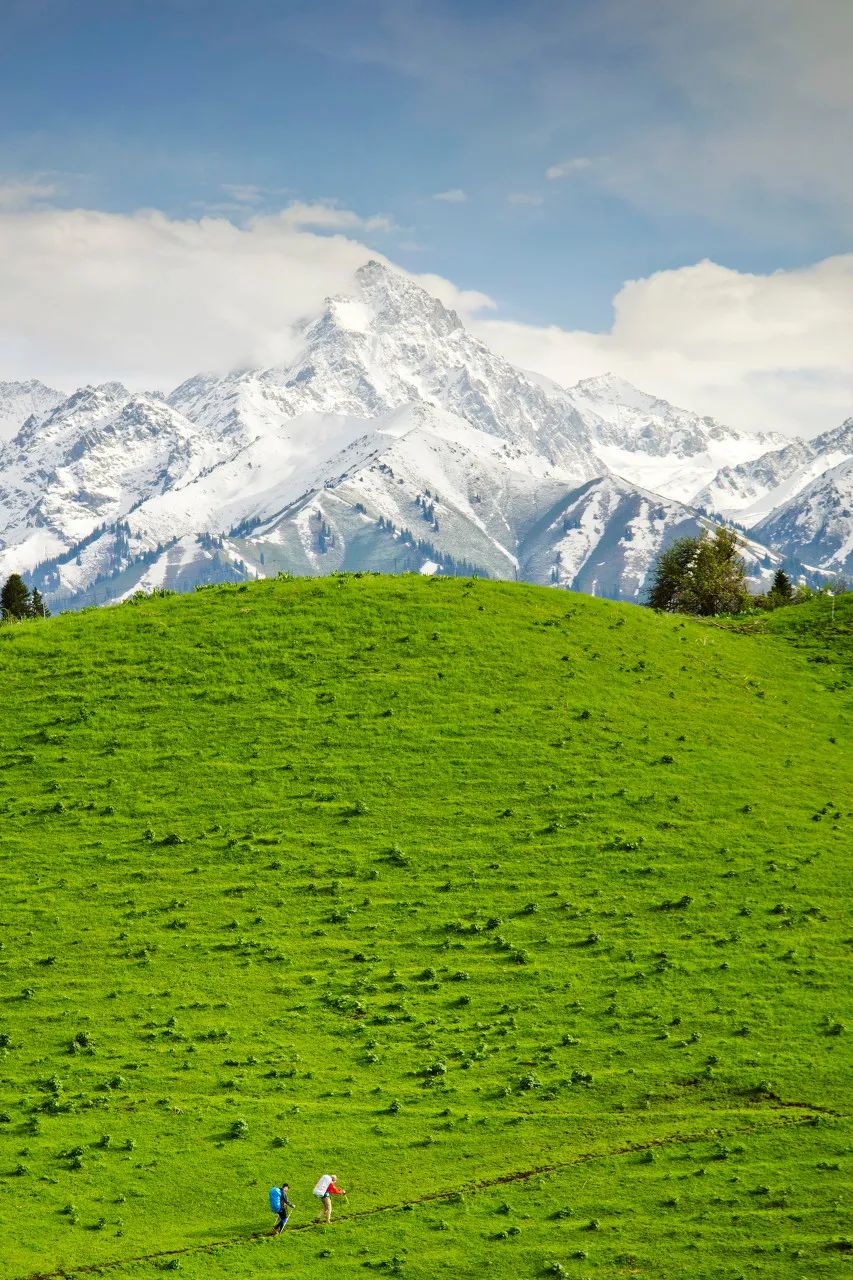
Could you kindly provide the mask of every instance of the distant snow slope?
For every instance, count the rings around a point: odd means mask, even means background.
[[[709,484],[697,493],[694,499],[698,504],[750,527],[767,517],[771,511],[788,501],[823,473],[853,456],[853,417],[839,426],[812,439],[788,441],[784,447],[763,454],[755,460],[721,469]]]
[[[64,398],[62,393],[51,388],[37,380],[30,380],[25,382],[0,382],[0,446],[7,440],[14,436],[28,418],[41,419]]]
[[[853,574],[853,457],[819,476],[756,526],[753,531],[758,538],[770,540],[787,554],[809,565],[843,575]]]
[[[525,579],[548,582],[595,595],[641,601],[651,567],[663,548],[677,537],[694,537],[713,528],[713,522],[681,503],[633,486],[615,477],[603,477],[564,498],[526,548]],[[751,539],[742,548],[748,576],[755,590],[764,587],[782,558]]]
[[[223,450],[214,433],[201,430],[161,400],[132,395],[119,383],[84,388],[62,402],[42,420],[30,418],[0,453],[0,536],[6,548],[0,551],[0,573],[15,568],[31,570],[40,562],[73,546],[103,522],[121,518],[153,496],[173,489],[223,457]]]
[[[199,583],[286,571],[317,574],[337,569],[476,573],[519,578],[631,599],[640,598],[655,557],[671,538],[706,528],[710,522],[687,501],[729,466],[764,456],[780,437],[746,435],[651,396],[614,377],[587,379],[568,390],[509,365],[464,328],[458,317],[417,285],[378,262],[360,268],[351,296],[329,298],[319,316],[304,325],[299,356],[286,366],[193,376],[168,395],[133,395],[118,383],[87,387],[49,404],[29,417],[0,451],[0,573],[24,570],[56,606],[108,601],[154,585],[187,590]],[[780,559],[758,543],[745,552],[755,582],[764,579]]]
[[[390,571],[462,571],[562,586],[618,598],[639,599],[655,556],[672,537],[702,532],[712,522],[684,505],[638,489],[615,477],[598,477],[578,485],[575,476],[534,453],[520,453],[504,442],[440,410],[416,404],[372,421],[303,415],[295,421],[318,432],[340,423],[342,448],[321,467],[288,468],[264,446],[254,445],[184,487],[151,498],[118,525],[105,528],[79,548],[44,568],[38,584],[57,599],[100,590],[109,582],[120,596],[154,585],[183,586],[196,581],[260,576],[282,571],[312,574],[368,568]],[[758,586],[780,561],[757,544],[746,551],[750,574]],[[270,471],[279,478],[269,487]]]
[[[757,434],[738,431],[637,389],[627,382],[610,374],[579,381],[568,393],[587,427],[596,455],[612,471],[661,494],[690,503],[696,491],[722,467],[754,458],[770,448],[786,442],[788,438],[772,433]]]

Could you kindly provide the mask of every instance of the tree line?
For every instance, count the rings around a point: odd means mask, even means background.
[[[746,582],[746,566],[740,551],[743,541],[734,529],[717,527],[713,533],[677,539],[660,553],[654,567],[645,603],[656,610],[706,616],[741,612],[751,608],[771,610],[784,605],[801,603],[816,593],[805,585],[794,586],[783,568],[776,571],[770,588],[765,594],[751,595]],[[30,591],[20,574],[12,573],[0,591],[0,617],[5,621],[50,617],[50,612],[37,588]],[[478,572],[474,566],[455,561],[422,539],[416,540],[408,529],[399,530],[402,545],[442,561],[450,575]],[[393,523],[380,517],[379,527],[396,533]],[[845,584],[839,581],[832,585],[836,593],[846,590]]]
[[[50,612],[45,604],[40,592],[35,588],[31,592],[19,574],[14,573],[9,576],[0,592],[0,616],[5,621],[15,621],[30,618],[50,617]]]
[[[733,529],[718,527],[713,533],[677,539],[660,553],[654,568],[646,602],[651,607],[658,610],[704,616],[742,612],[751,608],[770,610],[786,605],[802,603],[816,593],[805,585],[794,586],[783,569],[776,570],[770,589],[764,594],[750,594],[745,578],[746,566],[739,549],[744,543]],[[841,581],[834,583],[835,594],[847,588]]]

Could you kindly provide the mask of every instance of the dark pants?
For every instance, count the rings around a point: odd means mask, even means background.
[[[274,1234],[279,1234],[284,1228],[287,1222],[290,1210],[290,1206],[283,1206],[278,1215],[278,1220],[274,1228]]]

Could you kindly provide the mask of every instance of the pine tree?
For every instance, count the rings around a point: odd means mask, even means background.
[[[771,589],[769,594],[773,599],[774,603],[783,604],[791,601],[793,597],[794,593],[793,587],[789,577],[781,568],[775,573]]]
[[[45,605],[42,594],[34,587],[30,604],[30,616],[34,617],[45,618],[50,616],[50,611]]]
[[[31,607],[30,592],[20,575],[14,573],[9,576],[0,593],[0,614],[4,620],[15,619],[21,619],[31,616]]]
[[[659,556],[654,573],[654,580],[648,596],[648,604],[655,609],[705,616],[741,611],[750,598],[744,578],[745,564],[739,553],[740,540],[733,530],[717,527],[712,535],[678,539]]]

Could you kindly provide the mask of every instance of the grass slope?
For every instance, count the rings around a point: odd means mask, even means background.
[[[838,601],[832,625],[815,605],[774,615],[755,635],[555,591],[498,583],[354,576],[225,587],[0,629],[0,917],[0,1270],[5,1278],[79,1271],[109,1262],[116,1277],[226,1277],[457,1276],[826,1277],[844,1262],[845,1062],[842,883],[852,815],[844,721],[851,596]],[[312,1227],[311,1185],[329,1168],[351,1192],[330,1230]],[[268,1239],[267,1187],[287,1177],[299,1211],[282,1239]]]

